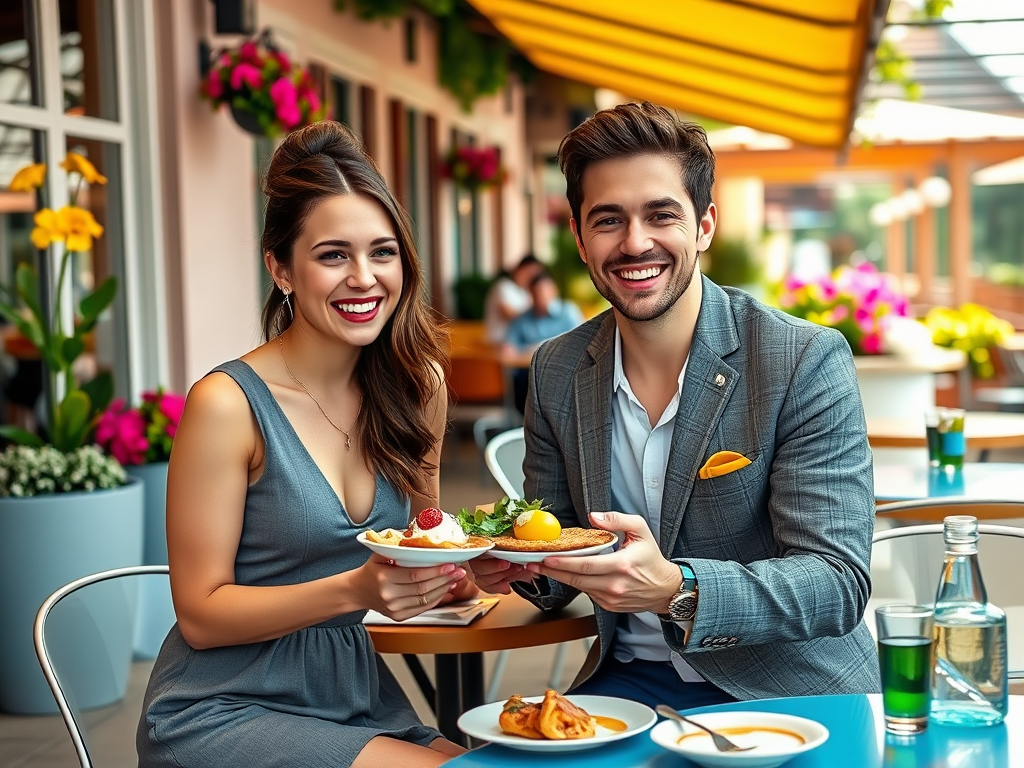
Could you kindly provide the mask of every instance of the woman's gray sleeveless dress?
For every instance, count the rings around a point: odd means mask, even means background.
[[[175,624],[164,642],[151,675],[136,739],[141,765],[182,768],[330,768],[349,765],[370,739],[382,735],[426,745],[441,734],[421,724],[394,676],[376,653],[361,621],[366,611],[349,613],[271,641],[203,650],[191,649]],[[356,568],[366,561],[370,551],[355,541],[359,530],[406,526],[410,503],[378,474],[373,511],[361,527],[352,523],[333,490],[311,458],[264,382],[246,363],[236,360],[214,369],[229,374],[246,394],[266,445],[264,473],[247,491],[243,526],[235,566],[237,584],[266,586],[302,583]]]

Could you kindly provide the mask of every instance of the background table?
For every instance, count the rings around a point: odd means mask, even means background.
[[[466,745],[468,739],[457,729],[456,720],[465,711],[484,703],[483,653],[553,644],[595,636],[597,631],[591,601],[582,594],[562,611],[546,614],[518,595],[501,596],[499,604],[481,618],[465,627],[413,625],[366,625],[377,652],[402,654],[425,696],[433,707],[440,731],[453,742]],[[415,654],[435,654],[435,684],[431,685]]]
[[[1010,768],[1024,765],[1024,696],[1011,696],[1009,716],[1004,724],[982,728],[948,728],[930,724],[924,734],[913,739],[902,740],[889,737],[885,733],[880,694],[867,695],[819,696],[749,701],[690,710],[687,714],[727,711],[764,711],[796,715],[819,721],[829,729],[830,737],[820,747],[796,757],[783,765],[793,768],[878,768],[960,766],[964,768]],[[526,764],[534,767],[583,768],[690,768],[694,765],[682,756],[659,747],[650,738],[649,733],[642,734],[593,749],[567,753],[544,753],[528,752],[492,745],[473,750],[448,763],[453,768],[509,768]]]
[[[903,462],[889,463],[876,458],[873,468],[875,500],[879,502],[957,496],[1014,501],[1024,501],[1024,464],[1014,463],[979,463],[965,462],[963,469],[958,473],[950,473],[922,462],[907,463]]]
[[[977,411],[970,411],[965,414],[964,424],[967,448],[984,452],[992,449],[1024,447],[1024,414]],[[867,417],[868,440],[872,448],[926,448],[926,443],[923,411],[920,417]]]

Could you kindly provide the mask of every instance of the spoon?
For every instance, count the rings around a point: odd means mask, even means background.
[[[657,713],[681,724],[687,723],[696,727],[704,731],[710,735],[716,748],[721,752],[738,752],[747,751],[755,748],[754,746],[748,747],[740,747],[724,736],[680,714],[671,708],[665,705],[658,705],[656,708]]]

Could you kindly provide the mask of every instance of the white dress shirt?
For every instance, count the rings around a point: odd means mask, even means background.
[[[646,520],[656,540],[660,541],[661,511],[667,465],[688,357],[679,373],[677,391],[652,429],[648,414],[633,392],[622,366],[621,335],[616,327],[615,334],[612,422],[611,495],[612,511],[641,515]],[[684,682],[704,682],[703,678],[666,644],[658,616],[651,612],[627,614],[616,630],[615,656],[619,661],[628,662],[636,658],[653,661],[671,661]],[[678,622],[688,630],[693,622]]]

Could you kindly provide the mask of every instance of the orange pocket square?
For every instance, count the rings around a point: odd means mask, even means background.
[[[721,451],[712,455],[699,471],[699,478],[708,479],[728,474],[749,465],[751,461],[741,454],[731,451]]]

